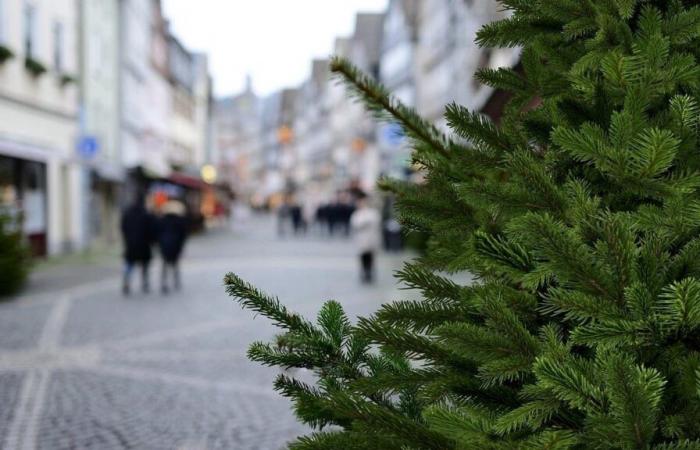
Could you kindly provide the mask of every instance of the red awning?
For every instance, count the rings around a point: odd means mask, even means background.
[[[179,172],[173,172],[168,179],[172,183],[188,188],[200,190],[207,186],[205,182],[199,178]]]

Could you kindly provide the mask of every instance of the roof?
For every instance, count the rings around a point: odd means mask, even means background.
[[[311,75],[310,77],[313,82],[318,84],[322,84],[328,79],[329,73],[329,63],[328,59],[314,59],[312,62]]]
[[[381,53],[381,42],[383,34],[383,27],[384,13],[358,13],[356,17],[355,30],[352,38],[353,44],[362,46],[369,63],[375,63],[379,61]]]

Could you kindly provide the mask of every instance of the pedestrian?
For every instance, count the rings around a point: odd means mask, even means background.
[[[338,213],[339,219],[343,233],[345,237],[349,236],[350,232],[350,221],[352,216],[355,211],[355,207],[349,194],[343,194]],[[359,196],[364,195],[362,192]]]
[[[361,270],[361,281],[364,283],[371,283],[374,279],[374,264],[376,252],[380,246],[381,240],[380,225],[381,227],[381,217],[378,211],[369,205],[369,199],[364,192],[357,193],[357,208],[352,214],[350,221],[354,241],[359,255]]]
[[[123,212],[121,220],[121,228],[124,245],[124,258],[125,264],[122,290],[124,295],[129,295],[131,290],[130,283],[131,275],[135,266],[138,265],[141,267],[141,286],[144,293],[149,293],[149,266],[152,254],[151,247],[154,237],[154,216],[146,209],[143,196],[138,196],[134,203]]]
[[[340,219],[339,215],[340,209],[340,204],[338,200],[335,200],[327,205],[326,212],[327,217],[328,233],[331,237],[335,235],[336,230],[337,230],[340,223]]]
[[[303,233],[305,234],[309,232],[309,229],[313,229],[314,225],[315,214],[318,207],[319,201],[315,192],[313,191],[305,196],[301,204],[301,208],[303,225]]]
[[[301,206],[297,202],[293,200],[290,204],[289,209],[290,219],[292,224],[294,235],[297,235],[305,233],[305,225],[303,217],[303,212]]]
[[[315,222],[319,229],[321,234],[324,235],[328,233],[328,203],[321,203],[316,211],[315,216]]]
[[[173,288],[178,291],[181,287],[181,282],[179,266],[180,257],[186,240],[188,229],[188,223],[185,212],[185,206],[180,202],[176,200],[170,200],[163,207],[163,215],[158,219],[157,235],[158,243],[162,259],[161,284],[161,292],[166,295],[170,290],[169,279],[171,275],[173,279]]]
[[[281,203],[278,207],[277,212],[277,233],[279,237],[284,237],[286,234],[288,225],[292,224],[291,223],[291,205],[290,198],[285,194]]]

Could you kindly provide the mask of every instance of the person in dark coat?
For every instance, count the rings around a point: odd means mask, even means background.
[[[124,253],[125,267],[123,281],[123,295],[130,295],[130,284],[131,274],[136,265],[140,265],[142,274],[141,280],[142,282],[141,286],[144,293],[149,292],[149,278],[148,274],[149,266],[152,254],[151,247],[154,236],[154,217],[145,209],[143,197],[139,197],[134,203],[123,212],[121,220],[121,228],[124,245]]]
[[[295,235],[302,234],[305,232],[305,225],[303,217],[302,207],[296,203],[292,203],[290,207],[290,214],[294,232]]]
[[[180,257],[186,240],[188,229],[188,222],[185,213],[185,208],[182,202],[171,200],[163,207],[163,215],[158,222],[158,234],[157,238],[160,251],[163,262],[161,276],[161,292],[167,294],[170,289],[169,278],[171,273],[173,280],[173,288],[178,291],[181,286],[179,266]]]
[[[343,208],[340,200],[336,199],[331,203],[327,207],[327,219],[329,234],[330,236],[334,236],[336,232],[342,225],[342,210]]]

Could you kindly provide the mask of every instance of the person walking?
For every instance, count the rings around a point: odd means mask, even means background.
[[[364,283],[372,283],[374,279],[374,266],[375,256],[381,241],[380,229],[381,223],[381,217],[378,211],[370,206],[368,196],[363,192],[357,193],[357,207],[350,218],[350,227],[352,231],[354,241],[359,255],[361,270],[361,281]]]
[[[278,207],[277,212],[277,231],[278,237],[284,237],[287,233],[287,228],[291,223],[291,202],[289,196],[285,195],[281,203]]]
[[[154,218],[152,214],[148,212],[144,204],[144,198],[140,195],[134,203],[123,212],[121,220],[121,229],[124,245],[124,257],[125,265],[123,279],[122,291],[125,296],[129,296],[131,289],[130,283],[133,270],[136,265],[141,266],[141,286],[144,293],[149,293],[149,266],[152,254],[151,247],[154,237]]]
[[[290,208],[289,212],[293,229],[294,236],[305,233],[305,226],[302,209],[300,205],[296,201],[292,201],[289,207]]]
[[[174,200],[170,200],[164,206],[162,210],[163,214],[158,221],[157,234],[157,238],[162,260],[161,283],[161,292],[166,295],[170,290],[169,278],[172,277],[172,287],[176,290],[181,289],[181,283],[179,265],[179,261],[187,235],[188,228],[185,212],[185,206],[180,201]]]

